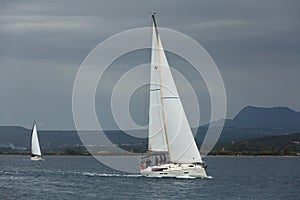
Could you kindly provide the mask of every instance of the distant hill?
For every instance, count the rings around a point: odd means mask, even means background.
[[[265,108],[250,106],[248,106],[244,108],[233,118],[233,120],[229,122],[228,126],[241,127],[245,127],[266,128],[300,128],[300,112],[297,112],[289,108],[285,107],[279,107]]]
[[[251,129],[261,130],[260,134],[261,133],[269,135],[278,135],[286,133],[296,132],[300,131],[300,112],[297,112],[289,108],[285,107],[278,107],[266,108],[250,106],[247,106],[240,111],[233,119],[225,119],[213,122],[210,124],[214,127],[220,126],[221,122],[224,122],[224,127],[234,129],[239,128],[239,129],[243,128],[244,130]],[[208,123],[207,125],[202,127],[208,127]]]
[[[290,133],[292,133],[287,130],[284,131],[284,133],[278,133],[278,130],[274,130],[269,128],[265,129],[266,128],[248,128],[228,127],[224,127],[221,134],[219,140],[218,138],[218,143],[223,143],[235,141],[239,141],[243,140],[250,139],[265,137],[271,134],[272,135],[274,135]],[[202,142],[207,132],[207,127],[200,127],[197,132],[195,139],[198,144],[202,144]],[[211,131],[214,132],[214,128],[212,128]],[[284,130],[279,130],[282,131]]]
[[[219,153],[223,151],[224,152],[228,152],[226,153],[232,152],[244,154],[257,154],[261,155],[264,154],[271,155],[269,154],[284,155],[300,155],[300,133],[293,133],[291,134],[275,136],[271,136],[249,140],[244,140],[237,142],[226,143],[221,145],[217,148]]]
[[[42,149],[51,149],[62,148],[68,146],[79,146],[83,144],[77,132],[73,130],[62,130],[64,131],[56,130],[38,130],[38,134],[40,142]],[[0,126],[0,147],[7,147],[15,149],[19,149],[30,148],[31,140],[31,130],[16,126]],[[121,131],[116,131],[112,130],[110,131],[105,131],[105,134],[110,141],[115,144],[127,144],[146,143],[148,139],[144,138],[134,137],[130,135],[140,136],[141,134],[145,135],[146,131],[131,131],[129,135]],[[94,137],[100,133],[100,131],[80,131],[88,137]],[[93,141],[96,143],[98,141]]]
[[[217,145],[219,146],[226,143],[232,143],[266,137],[272,135],[284,135],[295,132],[300,132],[300,113],[285,107],[263,108],[248,106],[243,109],[232,119],[225,119],[225,125]],[[64,149],[68,147],[75,147],[82,146],[82,142],[79,137],[77,131],[39,130],[39,136],[42,149]],[[31,130],[15,126],[0,126],[0,148],[5,148],[19,150],[30,149],[30,144]],[[124,147],[125,149],[129,146],[136,145],[141,149],[146,149],[147,145],[147,130],[129,131],[129,134],[119,130],[112,130],[110,131],[105,131],[105,135],[112,143]],[[194,133],[197,133],[195,139],[198,145],[201,145],[207,131],[208,125],[206,125],[201,127],[192,129]],[[83,131],[86,138],[87,137],[94,137],[101,132],[97,131]],[[215,127],[219,126],[221,121],[216,122],[212,122],[212,132]],[[98,138],[91,141],[97,145],[102,142]]]
[[[0,126],[0,147],[10,147],[14,149],[15,148],[28,148],[30,144],[30,137],[31,131],[22,127],[16,126]]]
[[[261,134],[262,130],[254,128],[227,128],[225,127],[217,144],[211,153],[213,155],[215,154],[234,155],[238,154],[243,155],[300,155],[300,133],[286,134],[285,135],[269,136]],[[39,133],[41,146],[44,153],[54,153],[73,154],[77,155],[86,153],[86,149],[82,145],[82,143],[76,131],[40,131]],[[29,154],[30,138],[31,131],[20,127],[0,127],[0,153],[24,153]],[[134,137],[128,135],[121,131],[108,131],[106,134],[109,139],[123,149],[136,152],[145,152],[147,145],[147,139]],[[204,136],[201,133],[205,134],[206,130],[205,128],[200,128],[196,137],[196,141],[200,146]],[[96,131],[88,131],[84,133],[93,135],[97,133]],[[110,152],[110,149],[106,147],[100,147],[104,150]],[[8,132],[3,133],[4,130]]]

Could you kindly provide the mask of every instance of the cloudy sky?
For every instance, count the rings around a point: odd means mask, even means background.
[[[5,0],[0,2],[0,125],[18,125],[31,128],[33,120],[38,120],[40,129],[75,129],[72,114],[72,92],[74,80],[81,63],[91,50],[99,43],[112,35],[128,29],[150,26],[150,11],[156,11],[159,26],[179,31],[193,38],[205,48],[217,65],[223,78],[227,94],[227,117],[231,118],[246,105],[253,105],[267,107],[286,106],[300,112],[300,95],[299,91],[300,81],[300,2],[289,0],[256,0],[242,1],[238,0],[216,1],[173,1],[169,0],[161,1],[120,0],[100,1],[68,1],[64,0],[42,1],[21,1]],[[124,73],[133,66],[150,61],[149,51],[142,51],[127,55],[116,61],[115,65],[102,81],[104,85],[112,79],[118,80],[118,73]],[[110,115],[106,109],[109,97],[105,92],[101,93],[101,86],[99,85],[96,101],[97,107],[108,128],[115,128]],[[209,119],[209,98],[203,98],[204,109],[201,115],[203,124]],[[132,107],[132,113],[137,116],[143,115],[145,108]],[[185,65],[183,60],[170,61],[171,66]],[[197,96],[207,96],[205,90],[203,95],[196,88]],[[143,88],[136,92],[143,96]],[[186,78],[191,78],[186,71]],[[180,92],[184,93],[183,89],[178,88]],[[141,103],[141,107],[146,106]]]

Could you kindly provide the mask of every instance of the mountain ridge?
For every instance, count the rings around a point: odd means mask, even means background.
[[[234,118],[230,119],[227,118],[218,120],[205,125],[206,127],[211,124],[214,127],[219,126],[224,121],[224,127],[250,128],[290,128],[298,130],[300,129],[300,113],[287,107],[277,106],[279,107],[267,107],[245,106],[241,111],[236,114]]]
[[[233,119],[225,119],[225,124],[220,137],[218,143],[222,143],[259,138],[272,135],[281,135],[300,131],[300,113],[286,107],[280,107],[264,108],[252,106],[247,106],[240,111]],[[82,142],[76,130],[38,130],[41,146],[44,148],[61,148],[67,146],[82,146]],[[19,148],[29,148],[30,144],[30,140],[31,130],[20,126],[0,126],[0,146],[6,147],[4,146]],[[111,130],[107,131],[104,131],[105,136],[114,144],[147,144],[147,130],[126,131],[116,130]],[[202,143],[207,131],[208,125],[196,128],[192,128],[192,132],[196,134],[195,139],[198,145]],[[217,122],[212,122],[210,127],[218,126],[222,121]],[[94,135],[98,134],[97,131],[82,131]],[[276,124],[272,125],[275,117]],[[267,125],[263,126],[262,120]],[[279,121],[284,118],[283,122]],[[264,117],[259,117],[261,115]]]

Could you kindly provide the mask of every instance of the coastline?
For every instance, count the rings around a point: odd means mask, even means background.
[[[85,156],[83,157],[90,156],[137,156],[137,155],[141,156],[145,156],[147,154],[143,153],[130,153],[126,154],[116,153],[109,153],[95,154],[93,155],[88,153],[84,154],[75,154],[57,153],[45,154],[42,156],[76,156],[80,157]],[[204,157],[300,157],[300,155],[290,154],[285,155],[275,154],[258,154],[256,155],[252,154],[246,155],[248,154],[216,154],[212,155],[210,154]],[[30,156],[30,154],[20,153],[0,153],[0,156]]]

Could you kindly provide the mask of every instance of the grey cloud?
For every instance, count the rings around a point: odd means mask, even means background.
[[[33,119],[44,121],[44,129],[73,129],[71,99],[73,82],[78,68],[85,57],[97,44],[113,34],[129,29],[151,25],[149,12],[156,11],[159,26],[170,28],[180,31],[192,37],[206,48],[220,69],[228,92],[228,116],[233,117],[244,105],[272,106],[283,105],[300,111],[300,95],[296,90],[296,86],[300,84],[299,80],[300,48],[300,1],[292,1],[271,0],[263,1],[241,1],[237,0],[219,1],[159,1],[122,0],[102,1],[21,1],[13,0],[0,2],[0,89],[1,97],[0,108],[1,112],[0,125],[22,125],[31,127]],[[140,53],[137,52],[115,62],[107,74],[108,83],[117,78],[132,66],[150,61],[149,52]],[[196,76],[186,62],[168,53],[173,67],[180,70],[184,66],[187,71],[181,71],[189,80],[201,82],[201,77]],[[209,102],[207,90],[203,88],[197,88],[198,96],[204,103],[204,119],[209,119]],[[99,90],[98,99],[98,104],[107,105],[108,96],[102,96]]]

